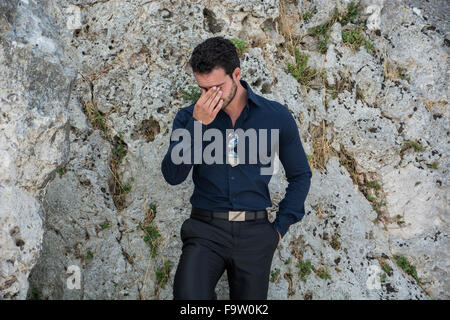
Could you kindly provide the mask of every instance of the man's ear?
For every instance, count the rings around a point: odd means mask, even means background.
[[[241,71],[240,67],[236,67],[232,74],[235,81],[239,81],[241,77]]]

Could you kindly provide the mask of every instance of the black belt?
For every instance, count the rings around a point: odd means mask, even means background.
[[[251,220],[264,219],[268,218],[267,210],[249,211],[245,210],[239,211],[214,211],[208,210],[192,207],[191,216],[203,217],[216,218],[223,219],[231,221],[247,221]]]

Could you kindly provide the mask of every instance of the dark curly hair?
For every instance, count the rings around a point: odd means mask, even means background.
[[[209,38],[195,47],[189,62],[194,73],[205,74],[210,73],[214,68],[221,67],[224,69],[226,74],[232,77],[232,72],[238,67],[240,67],[240,62],[235,45],[231,41],[220,36]]]

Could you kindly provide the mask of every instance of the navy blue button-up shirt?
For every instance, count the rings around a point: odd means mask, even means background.
[[[286,190],[284,199],[280,201],[274,225],[283,237],[291,224],[298,222],[305,215],[304,202],[310,187],[310,182],[312,175],[301,141],[296,123],[289,110],[278,102],[269,100],[253,92],[247,82],[241,79],[241,84],[247,91],[246,105],[233,126],[231,119],[226,112],[220,110],[214,120],[208,125],[203,125],[193,117],[194,103],[179,110],[176,115],[173,123],[172,132],[180,127],[190,131],[192,150],[194,143],[194,123],[198,123],[202,129],[202,134],[206,129],[213,128],[220,130],[224,138],[223,163],[219,164],[194,163],[192,154],[190,163],[175,164],[171,157],[172,150],[180,141],[171,141],[169,148],[162,162],[162,172],[165,179],[170,185],[177,185],[184,181],[193,167],[192,177],[194,184],[194,190],[190,200],[192,206],[205,209],[221,211],[236,210],[263,210],[272,206],[268,185],[271,175],[262,175],[260,169],[269,165],[259,162],[252,164],[248,159],[249,145],[245,144],[246,162],[235,166],[225,162],[228,152],[226,142],[226,129],[263,129],[268,129],[268,149],[267,156],[270,156],[270,129],[279,129],[279,158],[285,170],[288,186]],[[201,142],[202,150],[211,142]]]

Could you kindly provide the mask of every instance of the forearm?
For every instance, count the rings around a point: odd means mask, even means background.
[[[172,149],[170,147],[162,162],[161,169],[164,178],[168,183],[172,185],[176,185],[181,183],[185,180],[189,173],[193,164],[175,164],[171,159],[171,153]]]
[[[312,174],[299,134],[298,128],[292,115],[288,113],[282,127],[280,143],[279,156],[285,170],[288,183],[288,187],[286,189],[285,196],[279,204],[279,210],[274,224],[283,237],[288,230],[289,226],[301,220],[305,213],[304,204],[306,198],[309,191]]]
[[[176,185],[182,183],[188,175],[194,163],[194,154],[199,150],[198,142],[195,144],[194,135],[196,130],[199,131],[195,133],[201,135],[202,131],[202,124],[194,119],[191,115],[185,116],[182,116],[179,112],[175,118],[171,137],[171,141],[167,152],[163,159],[161,166],[161,170],[164,177],[167,182],[172,185]]]
[[[282,237],[285,235],[289,228],[289,226],[301,220],[305,214],[304,205],[307,195],[309,191],[312,174],[309,170],[288,180],[288,186],[286,189],[285,196],[279,204],[279,208],[274,224],[277,229],[280,233]]]

